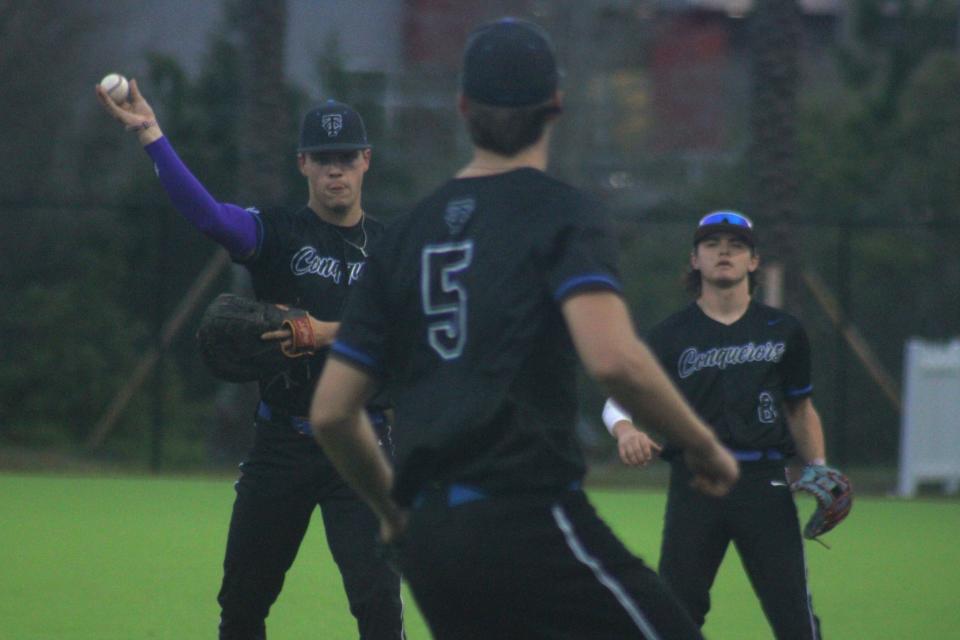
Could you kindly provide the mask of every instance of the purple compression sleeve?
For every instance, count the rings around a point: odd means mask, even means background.
[[[161,137],[144,148],[154,162],[157,174],[163,187],[178,211],[203,233],[223,246],[234,257],[246,257],[253,253],[257,244],[257,223],[251,212],[236,205],[217,202],[206,189],[190,172],[173,149],[166,137]]]

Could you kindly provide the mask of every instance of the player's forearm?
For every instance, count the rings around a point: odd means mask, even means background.
[[[317,349],[328,347],[333,343],[340,326],[340,322],[333,322],[321,321],[309,315],[314,334],[315,346]]]
[[[676,446],[686,449],[700,449],[713,446],[716,441],[714,434],[696,414],[669,379],[645,344],[637,342],[623,352],[623,362],[618,373],[603,381],[617,402],[633,416],[643,416],[643,425],[663,434]]]
[[[617,437],[617,427],[620,423],[625,422],[632,423],[632,417],[625,412],[612,398],[608,398],[604,406],[602,413],[602,419],[607,429],[613,436]]]
[[[312,411],[313,429],[316,439],[341,476],[368,504],[381,519],[393,522],[400,520],[400,509],[389,495],[393,477],[392,469],[378,443],[376,435],[365,412],[361,410],[340,419],[320,411]]]
[[[355,489],[384,522],[396,525],[401,521],[401,511],[389,496],[393,480],[393,471],[378,443],[377,437],[363,406],[374,393],[376,386],[374,379],[365,370],[335,358],[328,359],[312,399],[310,411],[310,419],[314,436],[345,481]]]
[[[593,292],[571,296],[564,301],[562,310],[578,353],[587,370],[632,417],[642,421],[645,426],[660,432],[678,446],[695,450],[710,449],[718,443],[712,432],[696,415],[667,376],[651,351],[635,334],[626,306],[620,297],[609,292]]]
[[[217,202],[182,162],[166,138],[161,137],[143,147],[154,162],[161,183],[177,210],[199,230],[225,248],[232,255],[242,257],[252,254],[256,247],[257,237],[257,226],[253,215],[248,211],[235,205]]]
[[[825,446],[825,440],[820,417],[810,399],[806,398],[787,410],[786,414],[788,426],[799,456],[805,463],[824,464],[826,459]]]
[[[623,437],[638,429],[630,420],[620,420],[614,424],[610,430],[610,432],[618,441]]]
[[[154,119],[150,119],[140,125],[136,129],[136,134],[141,146],[145,147],[163,137],[163,133],[158,122]]]

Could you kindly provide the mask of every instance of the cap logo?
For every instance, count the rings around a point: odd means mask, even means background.
[[[321,119],[321,125],[327,133],[328,137],[337,137],[343,128],[343,122],[342,115],[338,113],[324,114]]]
[[[444,216],[444,220],[447,225],[451,235],[458,235],[469,220],[476,207],[476,202],[473,197],[461,198],[463,199],[452,200],[448,202]]]

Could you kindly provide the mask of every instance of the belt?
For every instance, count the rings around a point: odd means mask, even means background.
[[[737,461],[744,462],[751,462],[765,460],[783,460],[785,456],[779,449],[770,448],[761,450],[747,450],[729,449],[730,452]]]
[[[431,494],[435,492],[440,493],[447,507],[455,507],[474,502],[488,499],[494,495],[478,487],[466,484],[454,483],[441,488],[427,489],[419,492],[413,500],[412,507],[415,509],[423,505]],[[579,481],[573,481],[563,489],[570,491],[578,491],[583,484]]]
[[[258,404],[257,411],[257,416],[265,420],[281,422],[288,424],[303,435],[312,436],[312,429],[308,418],[301,416],[291,416],[274,411],[267,403],[262,401]]]
[[[257,416],[265,420],[283,422],[288,424],[301,434],[312,437],[313,434],[309,419],[302,416],[290,416],[279,412],[275,412],[267,403],[260,401],[257,408]],[[369,409],[368,407],[367,412],[374,427],[379,430],[384,428],[388,422],[384,411],[379,409]]]

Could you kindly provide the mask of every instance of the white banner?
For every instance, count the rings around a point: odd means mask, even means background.
[[[899,469],[898,494],[902,496],[914,496],[919,484],[930,482],[942,483],[946,492],[955,494],[960,488],[960,338],[947,342],[932,342],[914,338],[907,341],[905,349],[903,398]]]

